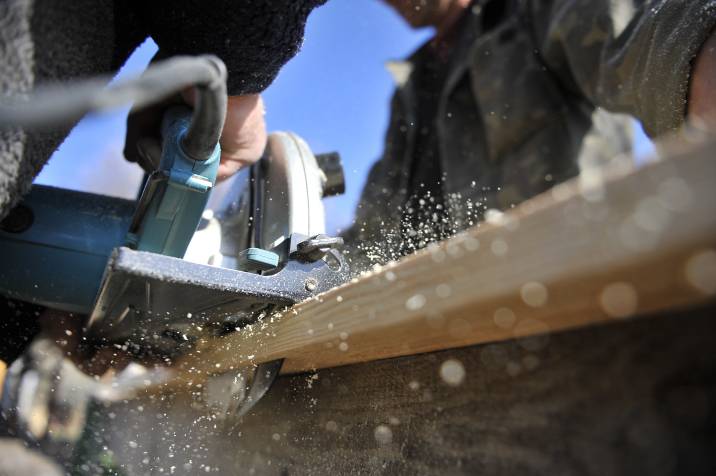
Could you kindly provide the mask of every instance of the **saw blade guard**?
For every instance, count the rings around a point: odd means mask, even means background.
[[[262,159],[251,167],[243,169],[233,177],[215,188],[203,220],[188,249],[185,259],[198,263],[213,264],[232,269],[242,269],[239,254],[250,247],[275,252],[279,257],[279,263],[285,263],[292,251],[291,237],[308,237],[326,233],[324,199],[328,178],[307,143],[293,132],[275,132],[269,136],[266,151]]]
[[[325,213],[322,200],[325,177],[308,145],[297,135],[285,132],[281,132],[270,135],[266,160],[262,161],[258,171],[260,175],[258,183],[264,190],[259,195],[258,208],[261,214],[259,224],[256,228],[255,244],[264,249],[278,250],[281,254],[291,250],[282,249],[282,243],[288,242],[293,234],[309,236],[325,233]],[[286,256],[282,254],[284,260]]]

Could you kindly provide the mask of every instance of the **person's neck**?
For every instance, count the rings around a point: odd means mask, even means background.
[[[432,50],[436,53],[438,58],[444,60],[448,57],[455,35],[456,28],[472,0],[454,0],[451,4],[447,12],[442,17],[439,22],[434,25],[436,32],[430,43]]]
[[[436,32],[434,39],[439,42],[443,39],[451,36],[451,33],[465,11],[471,3],[471,0],[454,0],[451,4],[447,11],[438,22],[434,25]]]

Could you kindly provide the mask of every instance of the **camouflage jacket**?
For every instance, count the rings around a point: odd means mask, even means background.
[[[623,152],[627,144],[620,120],[601,117],[595,122],[595,112],[602,109],[637,117],[652,137],[679,128],[684,121],[691,63],[716,23],[716,0],[477,0],[464,18],[443,85],[428,133],[435,135],[444,202],[436,212],[418,219],[420,229],[406,222],[406,213],[417,213],[410,175],[427,164],[415,162],[419,92],[414,74],[426,57],[427,44],[407,60],[407,74],[394,94],[383,156],[371,169],[352,227],[345,233],[354,263],[381,262],[393,259],[479,221],[486,209],[506,209],[579,173],[580,158],[594,161]]]

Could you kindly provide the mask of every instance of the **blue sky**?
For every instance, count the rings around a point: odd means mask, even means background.
[[[327,231],[333,232],[349,224],[369,167],[380,155],[389,111],[388,104],[394,83],[385,68],[385,61],[405,57],[431,35],[429,31],[414,31],[408,28],[393,11],[378,0],[331,0],[312,14],[308,22],[304,45],[300,53],[284,67],[276,81],[264,93],[268,130],[291,130],[303,136],[315,152],[340,151],[348,182],[345,196],[326,199]],[[122,155],[127,108],[112,114],[86,117],[71,133],[36,180],[41,183],[119,196],[134,197],[141,175],[139,167],[124,161]],[[156,45],[149,39],[129,60],[120,74],[136,74],[144,68],[156,50]],[[648,142],[641,136],[636,143],[638,156],[643,156],[651,149]]]

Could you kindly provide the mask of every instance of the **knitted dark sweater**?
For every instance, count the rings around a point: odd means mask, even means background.
[[[31,92],[37,84],[108,73],[118,69],[130,53],[149,35],[156,41],[163,56],[210,53],[217,55],[226,63],[229,72],[228,89],[232,95],[260,92],[272,82],[282,65],[298,51],[302,41],[306,20],[312,9],[326,0],[136,0],[3,0],[0,4],[0,94],[15,95]],[[0,131],[0,219],[28,191],[33,179],[72,127],[49,133],[33,133],[22,131]]]

